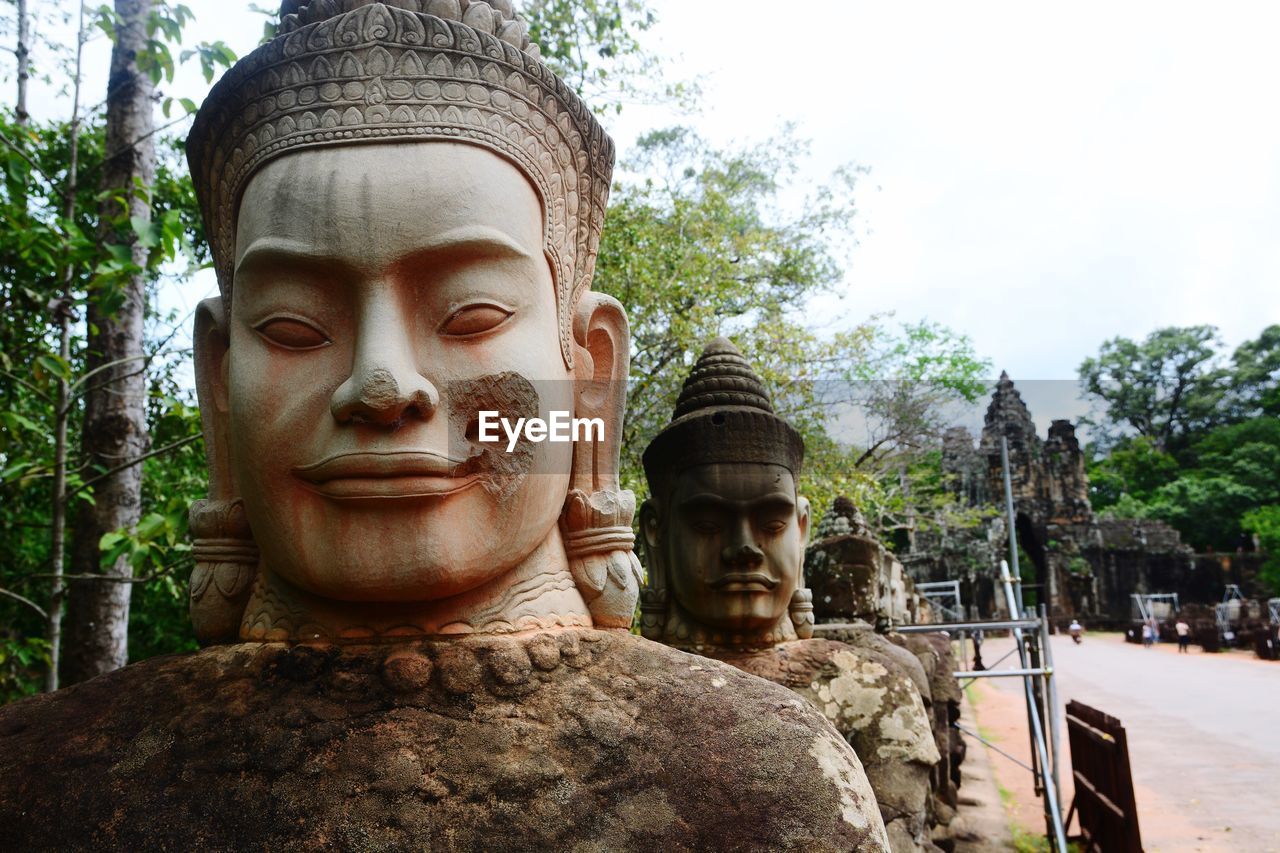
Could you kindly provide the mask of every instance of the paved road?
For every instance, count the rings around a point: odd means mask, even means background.
[[[1090,635],[1081,646],[1074,646],[1068,637],[1055,637],[1053,646],[1061,701],[1076,699],[1121,719],[1128,732],[1144,845],[1148,850],[1280,851],[1280,663],[1269,663],[1242,655],[1177,654],[1173,646],[1158,646],[1149,650],[1123,642],[1118,635]],[[1020,679],[995,679],[985,682],[1013,703],[1021,690]],[[1006,649],[1008,641],[988,641],[983,656],[991,663]]]

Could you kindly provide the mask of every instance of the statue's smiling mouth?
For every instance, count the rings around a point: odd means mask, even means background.
[[[743,572],[726,574],[716,579],[711,585],[715,589],[724,592],[751,592],[770,591],[779,585],[781,581],[761,572]]]
[[[479,456],[457,459],[429,451],[359,452],[335,455],[313,464],[294,468],[292,473],[322,495],[337,500],[358,500],[439,497],[456,493],[477,483],[480,478]]]

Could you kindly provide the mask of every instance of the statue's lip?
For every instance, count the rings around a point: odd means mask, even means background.
[[[739,591],[762,588],[766,590],[771,590],[780,584],[781,581],[761,572],[751,572],[749,573],[731,573],[723,575],[712,583],[712,587],[723,591]]]
[[[343,499],[391,498],[443,495],[458,491],[475,483],[478,479],[477,458],[461,460],[424,450],[376,452],[366,451],[338,454],[313,464],[294,468],[292,474],[316,487],[317,491],[329,497]]]

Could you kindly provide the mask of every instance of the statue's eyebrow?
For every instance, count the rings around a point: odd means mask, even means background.
[[[430,238],[394,261],[390,268],[397,273],[428,263],[451,260],[464,260],[529,258],[531,254],[512,237],[501,230],[484,226],[463,226]],[[305,243],[285,238],[267,236],[254,241],[235,265],[236,276],[256,272],[259,267],[288,266],[321,270],[330,276],[345,277],[358,274],[358,268],[347,259],[315,251]]]
[[[795,509],[796,503],[792,497],[782,492],[775,492],[745,501],[732,501],[711,493],[696,494],[682,501],[681,509],[733,510],[745,509],[749,511],[772,510],[790,511]]]
[[[391,266],[391,270],[398,274],[404,274],[416,268],[443,262],[449,263],[495,260],[527,259],[531,257],[530,252],[504,231],[486,226],[469,225],[460,227],[425,240],[422,244],[398,258]]]
[[[236,263],[234,274],[236,278],[274,267],[286,267],[312,269],[323,272],[330,277],[355,273],[354,266],[342,258],[314,251],[304,243],[279,237],[263,237],[253,242]]]

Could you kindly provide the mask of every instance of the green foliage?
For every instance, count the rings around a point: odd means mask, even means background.
[[[1194,473],[1179,478],[1156,491],[1146,503],[1145,516],[1166,521],[1179,530],[1186,541],[1198,550],[1213,548],[1228,550],[1235,547],[1241,530],[1240,520],[1243,513],[1257,504],[1261,496],[1257,491],[1228,476],[1198,476]]]
[[[1280,501],[1280,483],[1274,475],[1280,468],[1280,418],[1259,417],[1244,422],[1212,429],[1176,457],[1156,450],[1148,439],[1130,439],[1101,459],[1091,460],[1089,471],[1095,494],[1094,506],[1112,517],[1158,518],[1171,524],[1183,534],[1184,540],[1198,549],[1232,550],[1241,542],[1243,514],[1259,506]]]
[[[1257,339],[1242,344],[1233,355],[1233,392],[1236,416],[1243,417],[1259,414],[1280,418],[1280,323],[1265,328]]]
[[[1262,569],[1262,579],[1270,588],[1272,594],[1280,597],[1280,503],[1256,508],[1246,513],[1243,518],[1243,524],[1246,530],[1257,536],[1263,552],[1267,554],[1268,558]]]
[[[180,281],[206,259],[201,221],[179,142],[164,136],[157,137],[157,177],[152,187],[130,187],[130,192],[151,202],[152,220],[129,216],[124,192],[101,193],[101,171],[107,155],[101,106],[80,115],[73,217],[63,213],[71,185],[71,121],[51,120],[20,125],[8,110],[0,110],[0,462],[0,591],[0,653],[0,702],[35,691],[48,658],[43,610],[49,607],[54,436],[58,382],[69,384],[67,482],[71,515],[78,501],[93,501],[92,481],[106,473],[76,460],[84,394],[105,378],[85,368],[85,310],[91,300],[109,313],[121,300],[120,283],[141,272],[154,288],[166,281]],[[111,532],[106,538],[107,554],[127,552],[137,573],[150,581],[138,584],[131,639],[139,657],[191,646],[181,582],[189,565],[185,544],[186,506],[204,491],[198,416],[176,376],[188,354],[170,349],[175,325],[190,319],[147,315],[147,357],[135,369],[147,371],[150,383],[149,418],[156,449],[178,448],[144,462],[143,522],[136,530]],[[192,15],[185,7],[158,2],[148,23],[148,47],[137,60],[156,81],[173,79],[173,50]],[[188,54],[219,66],[234,58],[223,46],[201,45]],[[91,19],[114,36],[116,19],[113,9],[104,5]],[[59,354],[58,320],[66,317],[71,331],[69,359]],[[67,51],[43,44],[43,53],[65,59]],[[147,248],[140,267],[130,247]]]
[[[1110,453],[1095,459],[1092,452],[1089,460],[1090,498],[1094,509],[1102,513],[1114,507],[1127,496],[1152,494],[1156,489],[1173,481],[1178,476],[1179,464],[1173,456],[1157,448],[1154,440],[1146,436],[1138,436],[1122,442],[1112,449]],[[1120,517],[1133,517],[1131,513],[1124,513]]]
[[[1170,327],[1156,330],[1140,343],[1120,336],[1104,343],[1098,356],[1085,359],[1079,369],[1081,387],[1105,407],[1105,417],[1095,424],[1108,439],[1117,440],[1123,428],[1148,438],[1161,450],[1171,449],[1197,430],[1216,422],[1225,396],[1228,373],[1219,363],[1217,330],[1210,325],[1182,328]]]
[[[48,663],[48,642],[41,637],[24,635],[12,629],[1,629],[0,634],[0,705],[33,695],[37,692],[39,683],[37,675]]]
[[[595,111],[620,111],[624,102],[638,100],[680,101],[690,90],[684,83],[669,84],[662,81],[662,62],[640,41],[658,20],[647,0],[532,0],[521,5],[521,15],[529,24],[531,40],[540,47],[543,61],[583,96]]]
[[[713,151],[687,129],[654,132],[641,140],[626,172],[645,176],[617,182],[597,264],[595,288],[619,299],[628,309],[632,335],[632,376],[625,429],[623,471],[628,486],[644,493],[640,453],[668,420],[683,381],[703,345],[718,334],[730,335],[774,390],[783,411],[802,411],[830,366],[861,350],[866,341],[865,329],[824,340],[793,318],[810,297],[835,285],[840,279],[840,265],[826,233],[847,233],[854,211],[850,203],[852,174],[840,181],[846,192],[820,191],[799,215],[778,214],[777,198],[796,162],[780,152],[797,150],[794,140],[772,141],[738,151]],[[807,440],[816,435],[812,424],[798,423]]]
[[[1107,407],[1101,426],[1105,440],[1090,448],[1088,467],[1093,507],[1111,517],[1157,518],[1172,524],[1196,549],[1235,550],[1247,529],[1243,516],[1258,507],[1280,502],[1276,473],[1280,468],[1280,419],[1275,414],[1275,396],[1280,377],[1280,326],[1267,327],[1258,338],[1238,346],[1228,363],[1217,350],[1216,329],[1204,327],[1158,329],[1139,344],[1121,338],[1107,342],[1097,359],[1087,359],[1081,368],[1081,384]]]
[[[959,399],[975,400],[985,389],[979,379],[988,366],[974,355],[971,340],[930,323],[895,325],[878,318],[841,332],[827,333],[806,313],[811,299],[840,285],[856,214],[853,201],[860,169],[844,169],[795,208],[780,202],[807,147],[789,135],[726,151],[713,149],[686,128],[670,128],[645,135],[616,185],[597,265],[595,288],[616,297],[628,308],[633,349],[622,467],[625,487],[646,494],[640,454],[668,421],[684,379],[705,344],[716,335],[729,335],[771,388],[776,410],[795,425],[807,442],[802,488],[819,517],[839,494],[851,497],[879,529],[889,532],[941,503],[942,493],[936,445],[944,404]],[[837,420],[852,407],[867,413],[873,438],[857,449],[839,435]]]

